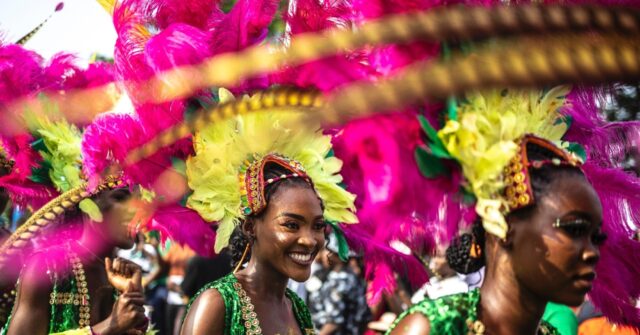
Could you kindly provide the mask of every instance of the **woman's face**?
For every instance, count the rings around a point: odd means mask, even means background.
[[[537,200],[536,207],[528,218],[510,220],[513,228],[513,242],[511,252],[516,276],[520,283],[533,294],[555,302],[573,306],[579,305],[590,290],[595,276],[595,266],[599,258],[599,246],[603,239],[601,234],[602,208],[598,197],[594,189],[581,175],[567,175],[555,180],[549,187],[546,193]]]
[[[255,220],[254,231],[255,240],[252,250],[252,258],[256,257],[258,262],[271,267],[285,276],[300,282],[307,280],[310,276],[310,267],[320,249],[324,247],[326,223],[323,218],[323,211],[320,201],[314,191],[310,187],[296,186],[280,187],[272,196],[262,217]]]
[[[99,225],[100,230],[105,238],[116,246],[122,249],[128,249],[134,246],[134,236],[129,229],[129,225],[135,214],[135,208],[131,206],[130,200],[132,199],[132,194],[128,188],[121,188],[117,189],[105,191],[95,200],[102,211],[103,217],[103,221],[94,224]]]

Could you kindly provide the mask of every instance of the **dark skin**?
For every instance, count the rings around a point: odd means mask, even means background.
[[[300,282],[308,279],[310,275],[310,265],[315,256],[324,245],[326,225],[323,218],[323,210],[317,195],[310,187],[300,186],[292,186],[276,189],[262,216],[253,220],[247,220],[242,229],[249,236],[254,237],[251,247],[251,256],[246,267],[234,274],[252,301],[264,334],[302,334],[292,310],[292,303],[285,295],[286,284],[290,278]],[[211,289],[202,293],[194,302],[186,317],[181,334],[186,335],[223,334],[224,328],[225,307],[221,296],[217,290]],[[303,257],[303,261],[293,259],[292,257]]]
[[[599,258],[599,245],[601,241],[602,207],[595,191],[582,175],[567,175],[552,182],[546,193],[541,196],[530,214],[519,217],[512,215],[507,217],[509,230],[504,241],[488,233],[485,245],[486,269],[478,315],[486,328],[485,334],[536,334],[540,320],[549,301],[572,306],[579,305],[589,291],[595,275],[595,266]],[[403,319],[391,334],[429,334],[430,328],[428,319],[420,313],[414,313]]]
[[[108,258],[114,247],[129,248],[133,246],[133,239],[129,237],[126,222],[130,221],[129,208],[126,201],[131,197],[127,190],[113,190],[103,192],[95,201],[102,210],[104,217],[103,223],[93,222],[85,224],[75,252],[80,256],[85,271],[91,306],[90,315],[90,322],[95,333],[106,335],[117,334],[143,334],[133,328],[145,323],[143,304],[144,300],[141,287],[141,271],[137,265],[122,259],[112,261]],[[42,257],[34,257],[26,266],[21,276],[16,303],[7,335],[28,334],[48,334],[50,312],[49,297],[53,289],[51,281],[46,273],[47,265]],[[114,288],[123,293],[114,301]]]

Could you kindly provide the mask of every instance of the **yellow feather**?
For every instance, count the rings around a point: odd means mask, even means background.
[[[329,220],[347,223],[357,223],[354,204],[355,196],[337,185],[342,179],[339,173],[342,163],[338,158],[326,156],[331,149],[331,137],[323,135],[319,124],[310,122],[298,113],[283,110],[279,111],[251,113],[208,125],[195,134],[194,141],[195,155],[186,160],[188,184],[193,191],[186,205],[195,210],[206,220],[219,222],[215,247],[216,253],[226,246],[233,230],[243,217],[241,210],[241,191],[239,183],[240,168],[247,158],[255,154],[263,156],[269,153],[276,153],[300,162],[312,180],[320,197],[325,205],[325,217]],[[220,90],[219,99],[227,101],[234,98],[227,90]]]
[[[533,134],[551,141],[560,141],[567,130],[566,124],[557,120],[561,117],[559,110],[565,105],[566,97],[570,90],[568,86],[558,86],[545,93],[538,91],[512,90],[506,91],[495,90],[467,95],[464,103],[458,108],[458,120],[449,120],[443,128],[439,131],[438,135],[451,155],[460,163],[470,191],[474,193],[478,200],[476,210],[483,220],[486,230],[500,237],[507,233],[505,219],[497,216],[497,208],[506,207],[506,202],[501,196],[504,185],[502,178],[502,171],[517,150],[516,140],[529,133]]]

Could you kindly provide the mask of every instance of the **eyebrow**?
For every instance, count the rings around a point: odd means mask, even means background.
[[[285,212],[284,213],[280,213],[280,214],[276,216],[276,219],[282,217],[288,217],[296,219],[301,221],[305,221],[305,217],[302,215],[293,213]],[[316,217],[315,216],[314,220],[322,219],[324,215],[320,215]]]

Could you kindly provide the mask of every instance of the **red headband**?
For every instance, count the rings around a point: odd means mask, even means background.
[[[252,162],[246,161],[244,166],[239,175],[242,198],[242,215],[247,215],[256,214],[262,211],[267,206],[264,192],[265,187],[280,180],[290,178],[302,178],[311,184],[311,181],[302,165],[298,162],[276,154],[272,153],[256,159]],[[264,168],[267,163],[275,163],[292,173],[284,174],[278,177],[264,180]]]
[[[518,144],[519,148],[516,154],[505,168],[504,172],[505,188],[505,197],[508,203],[508,212],[528,206],[535,203],[529,171],[529,167],[538,168],[548,165],[581,167],[582,163],[575,155],[558,147],[551,142],[547,140],[529,134],[522,137]],[[527,144],[532,143],[550,151],[558,157],[547,160],[540,160],[530,161],[527,154]]]

